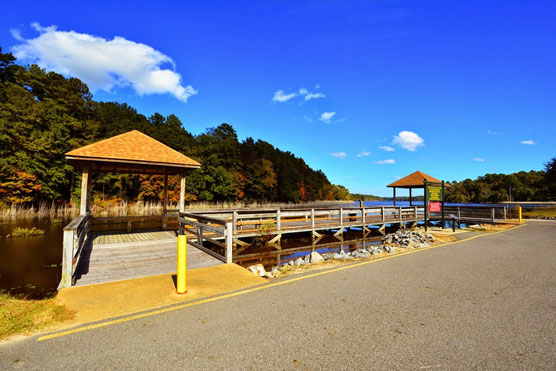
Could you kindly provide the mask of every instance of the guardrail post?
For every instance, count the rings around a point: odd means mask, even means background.
[[[63,235],[63,252],[62,273],[62,277],[58,289],[63,288],[67,288],[72,286],[73,266],[73,255],[75,239],[75,231],[71,230],[64,230]]]
[[[504,220],[508,219],[507,218],[507,207],[505,207],[503,208],[504,212]]]
[[[518,213],[519,223],[522,223],[522,207],[520,206],[518,206]]]
[[[233,251],[233,227],[231,222],[226,222],[225,234],[226,248],[226,263],[230,265],[233,261],[232,257]]]
[[[281,213],[279,208],[276,212],[276,225],[277,231],[280,231],[281,229]]]
[[[461,211],[460,207],[457,207],[457,214],[458,222],[461,218]]]
[[[493,224],[495,221],[495,208],[493,208],[495,207],[491,208],[491,220]]]

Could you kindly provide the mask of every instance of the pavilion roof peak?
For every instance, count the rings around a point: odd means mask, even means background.
[[[69,160],[120,163],[155,166],[185,168],[199,168],[201,164],[179,152],[147,135],[137,130],[133,130],[70,151],[65,154]]]
[[[395,187],[406,188],[413,187],[415,188],[424,186],[424,182],[425,178],[428,182],[436,182],[440,183],[441,181],[431,176],[420,171],[415,171],[415,172],[388,185],[386,187]]]

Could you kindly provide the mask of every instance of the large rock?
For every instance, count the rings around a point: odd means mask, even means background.
[[[261,277],[265,277],[267,273],[263,265],[261,264],[255,264],[257,265],[248,266],[250,267],[246,268],[255,274]]]
[[[318,263],[322,261],[324,261],[324,259],[322,255],[315,251],[316,252],[311,252],[311,254],[309,254],[310,262],[311,263]]]

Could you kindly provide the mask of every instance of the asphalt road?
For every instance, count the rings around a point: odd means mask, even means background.
[[[40,342],[33,338],[0,346],[0,369],[235,369],[443,369],[556,369],[556,222],[533,222],[526,226],[502,233],[484,236],[468,241],[313,277],[230,298]]]

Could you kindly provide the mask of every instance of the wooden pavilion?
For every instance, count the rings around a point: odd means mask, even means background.
[[[441,181],[431,176],[420,171],[415,171],[415,172],[386,186],[392,188],[393,188],[393,203],[396,207],[396,189],[399,188],[405,189],[409,189],[409,198],[410,206],[412,206],[413,199],[412,198],[412,190],[418,188],[424,189],[424,181],[426,180],[429,182],[441,183]]]
[[[201,166],[198,162],[146,135],[136,129],[68,152],[66,157],[73,167],[82,171],[80,215],[64,228],[62,276],[59,288],[70,287],[79,279],[84,284],[88,284],[161,273],[173,272],[175,268],[175,235],[165,231],[168,201],[168,175],[180,175],[180,185],[179,212],[185,212],[185,177],[188,172]],[[96,172],[164,175],[163,208],[163,216],[98,218],[91,216],[91,175]],[[102,219],[114,224],[124,221],[128,224],[127,234],[105,234],[92,230],[93,222]],[[162,222],[162,231],[149,232],[131,233],[131,222],[134,218],[139,220],[159,218]],[[221,263],[217,260],[200,251],[193,251],[188,263],[188,267],[198,267]]]

